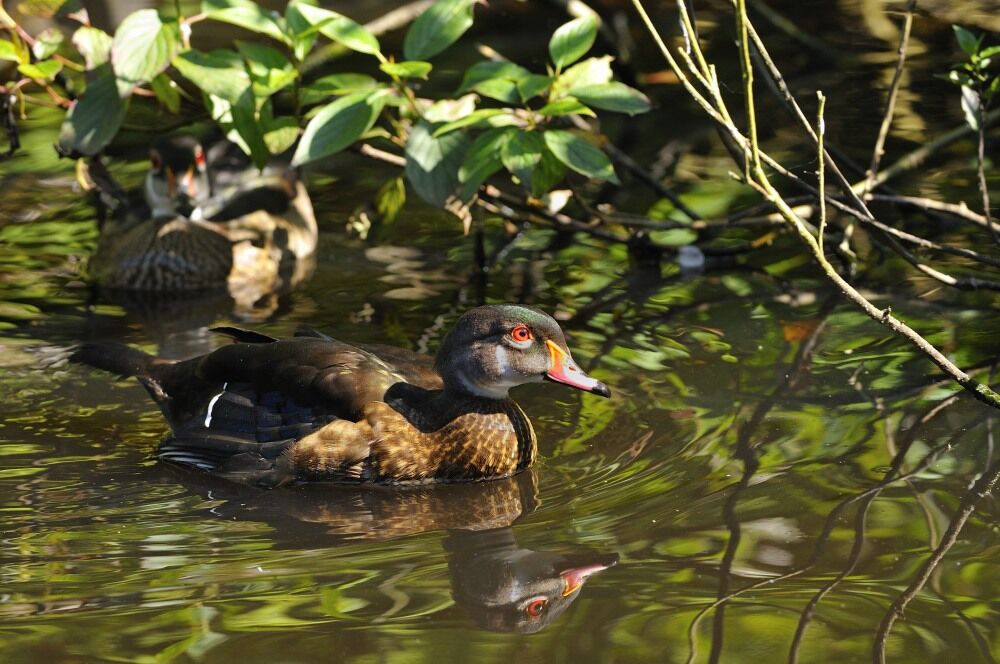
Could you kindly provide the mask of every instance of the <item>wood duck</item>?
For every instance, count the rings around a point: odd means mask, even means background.
[[[194,467],[238,481],[265,486],[307,481],[396,484],[487,480],[511,476],[529,466],[537,455],[536,437],[527,416],[508,395],[509,388],[546,379],[609,398],[609,387],[584,373],[573,360],[557,321],[537,309],[518,305],[492,305],[475,308],[462,315],[444,339],[435,359],[402,349],[375,345],[350,345],[316,334],[281,340],[236,328],[219,328],[237,341],[205,355],[181,362],[157,358],[121,344],[83,344],[69,359],[124,376],[136,376],[160,407],[173,432],[157,451],[161,459]]]
[[[191,136],[177,136],[158,141],[150,151],[150,168],[140,192],[125,193],[109,176],[95,179],[112,214],[101,227],[99,241],[89,267],[91,277],[100,287],[157,292],[203,290],[227,287],[237,300],[250,302],[263,295],[297,283],[309,273],[317,239],[317,226],[309,197],[295,170],[278,161],[259,172],[236,145],[227,141],[218,142],[206,153],[199,141]]]

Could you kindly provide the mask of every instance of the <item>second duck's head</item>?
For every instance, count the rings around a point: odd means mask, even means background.
[[[472,309],[461,316],[450,333],[445,338],[436,356],[436,369],[443,379],[446,390],[486,398],[507,399],[509,389],[522,384],[550,380],[605,397],[610,397],[610,391],[606,385],[583,372],[573,360],[562,330],[554,319],[540,310],[520,305],[488,305]]]
[[[210,184],[204,149],[195,137],[181,135],[158,140],[150,150],[150,170],[146,176],[144,192],[153,217],[159,219],[181,216],[190,217],[195,208],[211,196]]]

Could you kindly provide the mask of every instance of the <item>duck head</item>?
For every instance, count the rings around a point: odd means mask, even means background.
[[[145,179],[144,193],[153,217],[159,219],[181,216],[190,217],[197,206],[212,196],[204,149],[198,140],[190,136],[175,136],[158,141],[150,150],[150,169]]]
[[[461,316],[442,344],[436,357],[436,369],[441,376],[446,390],[484,398],[507,399],[509,389],[522,384],[549,380],[605,397],[610,397],[610,390],[605,384],[589,376],[580,369],[573,359],[561,329],[555,320],[540,310],[520,305],[488,305],[472,309]]]

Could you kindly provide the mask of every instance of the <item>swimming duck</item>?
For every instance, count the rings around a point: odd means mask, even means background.
[[[296,171],[279,161],[258,172],[236,144],[221,140],[206,153],[200,142],[192,136],[174,136],[157,142],[150,151],[150,167],[140,192],[126,193],[103,181],[100,186],[113,213],[101,227],[98,245],[88,268],[94,282],[106,288],[149,291],[203,290],[227,287],[237,301],[251,302],[265,294],[295,284],[309,274],[318,232],[309,196]]]
[[[173,433],[158,449],[159,458],[262,487],[305,481],[396,484],[487,480],[511,476],[534,462],[538,444],[529,419],[507,393],[513,387],[546,379],[608,398],[609,387],[584,373],[573,360],[559,324],[541,310],[519,305],[487,305],[465,312],[444,340],[435,358],[382,345],[351,345],[317,334],[279,340],[252,331],[220,328],[237,342],[184,362],[157,358],[121,344],[83,344],[69,359],[124,376],[136,376],[159,405]]]

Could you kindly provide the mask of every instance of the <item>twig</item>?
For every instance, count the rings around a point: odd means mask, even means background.
[[[906,54],[912,26],[913,16],[916,0],[909,0],[906,9],[906,13],[897,51],[897,62],[892,81],[888,93],[885,111],[873,151],[870,167],[866,173],[864,191],[869,191],[873,188],[876,175],[880,161],[884,153],[884,146],[893,118],[896,99],[906,58]]]

